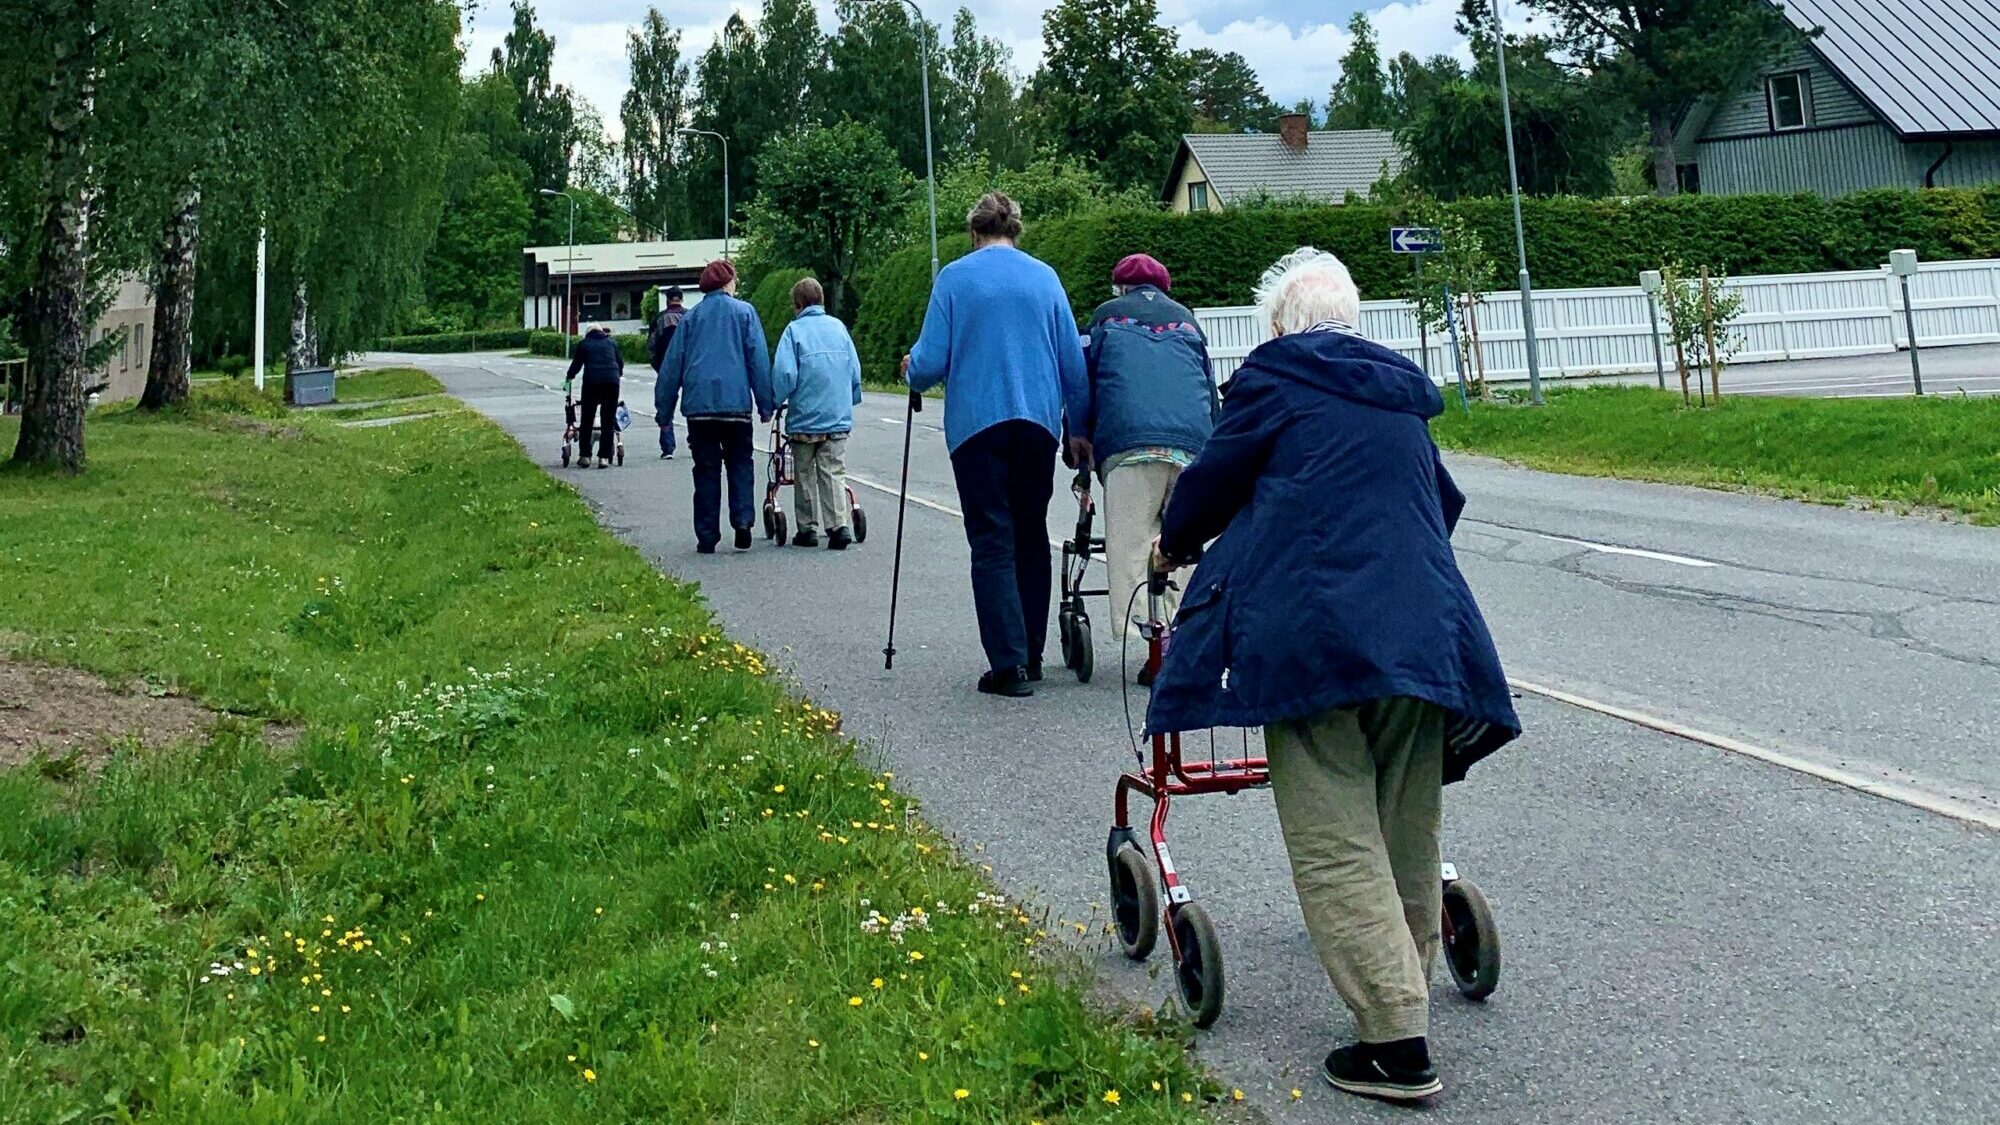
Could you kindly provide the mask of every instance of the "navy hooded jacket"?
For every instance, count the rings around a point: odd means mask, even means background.
[[[1195,453],[1210,435],[1219,405],[1205,341],[1194,314],[1151,285],[1139,286],[1097,308],[1085,330],[1090,342],[1085,353],[1091,392],[1091,408],[1080,429],[1092,440],[1099,464],[1120,453],[1155,446]]]
[[[1521,733],[1511,695],[1486,624],[1457,566],[1448,538],[1466,502],[1446,471],[1429,433],[1428,420],[1442,412],[1440,392],[1414,364],[1386,348],[1341,331],[1316,331],[1280,337],[1257,348],[1233,376],[1216,431],[1176,484],[1163,517],[1161,545],[1170,559],[1202,559],[1189,582],[1148,713],[1148,732],[1263,726],[1393,697],[1421,698],[1450,711],[1444,780],[1460,781],[1471,764]]]

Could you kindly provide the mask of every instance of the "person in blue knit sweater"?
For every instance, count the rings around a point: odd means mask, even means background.
[[[1011,697],[1029,696],[1040,677],[1050,609],[1052,570],[1046,526],[1058,444],[1066,416],[1080,422],[1088,410],[1089,392],[1077,323],[1055,271],[1016,247],[1023,227],[1020,206],[1002,192],[984,195],[967,216],[974,250],[943,269],[936,279],[918,342],[904,361],[904,377],[913,391],[945,387],[944,428],[968,536],[976,616],[988,667],[977,683],[981,692]]]

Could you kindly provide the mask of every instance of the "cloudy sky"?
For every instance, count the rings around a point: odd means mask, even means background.
[[[1453,27],[1459,0],[1321,0],[1159,0],[1163,21],[1177,29],[1182,49],[1201,47],[1241,53],[1261,75],[1269,95],[1285,105],[1307,96],[1323,102],[1338,71],[1338,60],[1349,44],[1344,26],[1357,9],[1370,12],[1387,57],[1405,49],[1421,55],[1443,52],[1464,53]],[[628,84],[624,36],[649,5],[643,0],[539,0],[538,19],[557,39],[555,78],[585,95],[615,128],[617,105]],[[1050,4],[1035,0],[918,0],[928,17],[947,29],[958,6],[971,8],[983,32],[1011,47],[1017,71],[1030,72],[1040,57],[1040,14]],[[670,23],[683,30],[684,51],[698,57],[734,8],[754,17],[762,5],[754,0],[658,0],[657,5]],[[507,0],[484,0],[471,26],[468,64],[482,67],[511,21]],[[832,0],[820,0],[822,25],[833,26]]]

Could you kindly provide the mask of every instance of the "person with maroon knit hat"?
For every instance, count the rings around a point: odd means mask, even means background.
[[[1204,338],[1193,313],[1169,297],[1172,283],[1167,267],[1146,254],[1131,254],[1118,262],[1112,273],[1113,299],[1096,308],[1086,328],[1089,343],[1085,353],[1092,403],[1076,435],[1087,440],[1074,445],[1093,464],[1103,485],[1106,551],[1114,619],[1130,630],[1128,607],[1137,602],[1167,499],[1179,475],[1204,445],[1221,410]],[[1139,683],[1149,685],[1157,670],[1148,665],[1139,670]],[[1172,588],[1163,606],[1170,620],[1175,607]]]
[[[683,317],[662,359],[655,390],[656,418],[671,420],[677,403],[685,418],[694,479],[694,529],[699,553],[713,554],[721,537],[720,512],[723,471],[726,465],[730,522],[738,551],[752,546],[756,512],[754,451],[751,414],[768,423],[774,410],[770,364],[763,327],[754,307],[736,297],[736,271],[730,262],[718,259],[704,267],[698,285],[705,297]]]

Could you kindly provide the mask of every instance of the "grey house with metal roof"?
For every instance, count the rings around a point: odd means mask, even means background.
[[[1277,133],[1245,134],[1184,134],[1161,194],[1161,201],[1176,213],[1219,209],[1259,197],[1306,198],[1339,203],[1350,194],[1366,195],[1375,183],[1400,171],[1403,155],[1390,132],[1383,130],[1310,130],[1303,114],[1281,116]]]
[[[2000,182],[2000,0],[1786,0],[1780,7],[1800,34],[1795,44],[1745,78],[1733,96],[1695,106],[1681,121],[1676,137],[1683,189],[1715,194],[1814,192],[1828,197],[1871,188],[1973,186]]]

